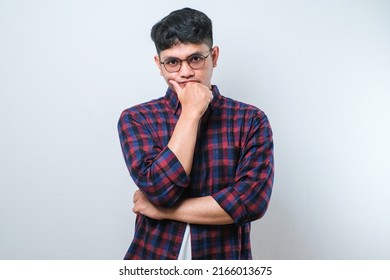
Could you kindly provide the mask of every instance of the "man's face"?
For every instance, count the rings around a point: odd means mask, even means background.
[[[210,88],[211,88],[211,80],[214,66],[216,68],[219,52],[217,45],[211,51],[208,45],[204,44],[186,44],[180,43],[169,48],[160,52],[160,56],[156,55],[155,57],[155,61],[160,71],[161,76],[162,74],[169,87],[173,87],[169,84],[169,80],[175,80],[183,89],[188,82],[198,82],[203,84]],[[204,66],[200,69],[195,70],[191,68],[187,61],[182,61],[180,71],[169,73],[161,62],[176,58],[183,60],[189,58],[194,55],[202,55],[207,56]]]

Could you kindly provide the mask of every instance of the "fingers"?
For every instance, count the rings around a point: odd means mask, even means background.
[[[142,197],[143,195],[141,191],[140,190],[136,190],[133,196],[133,200],[134,206],[132,210],[135,214],[139,214],[141,213],[140,210],[139,203],[140,205],[139,201]]]
[[[133,196],[133,203],[137,203],[136,202],[140,197],[142,194],[140,190],[136,190]]]
[[[180,103],[182,107],[182,111],[186,113],[184,114],[193,117],[200,118],[204,114],[213,98],[212,91],[208,87],[201,83],[191,82],[187,83],[183,89],[178,82],[173,80],[168,80],[172,88],[176,93]]]
[[[154,206],[143,192],[139,190],[136,190],[133,196],[134,207],[133,205],[132,211],[136,214],[138,215],[142,215],[155,219],[163,219],[164,217],[163,213],[158,207]]]
[[[169,82],[173,87],[174,91],[178,94],[180,94],[182,90],[182,89],[179,84],[175,81],[173,80],[169,80]]]
[[[172,86],[175,92],[179,95],[183,92],[184,88],[181,87],[179,83],[173,80],[169,80],[169,82]],[[201,87],[205,87],[204,85],[200,83],[195,83],[195,82],[193,83],[189,83],[189,85],[192,84],[196,87],[200,86]],[[212,91],[209,88],[208,90],[210,94],[211,99],[209,100],[211,101],[213,97]]]

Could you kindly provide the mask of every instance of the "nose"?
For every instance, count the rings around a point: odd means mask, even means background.
[[[185,61],[182,61],[181,67],[179,71],[180,76],[184,78],[186,78],[194,76],[194,71],[190,66],[188,62],[189,61],[183,60]]]

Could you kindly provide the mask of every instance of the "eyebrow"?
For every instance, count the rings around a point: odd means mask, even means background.
[[[191,54],[185,58],[183,60],[188,59],[190,57],[196,55],[202,55],[204,54],[200,51],[196,51],[198,52],[195,52]],[[166,57],[166,58],[162,60],[160,56],[160,61],[164,61],[174,59],[178,59],[182,60],[183,59],[181,59],[177,57],[171,56],[170,56]]]

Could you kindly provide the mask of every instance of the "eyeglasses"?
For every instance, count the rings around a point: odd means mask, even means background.
[[[182,60],[178,58],[169,58],[159,64],[163,64],[165,69],[170,73],[178,72],[181,68],[182,64],[183,61],[187,61],[188,65],[194,70],[198,70],[204,67],[206,59],[209,56],[212,49],[210,49],[207,55],[198,54],[194,54],[185,59]]]

